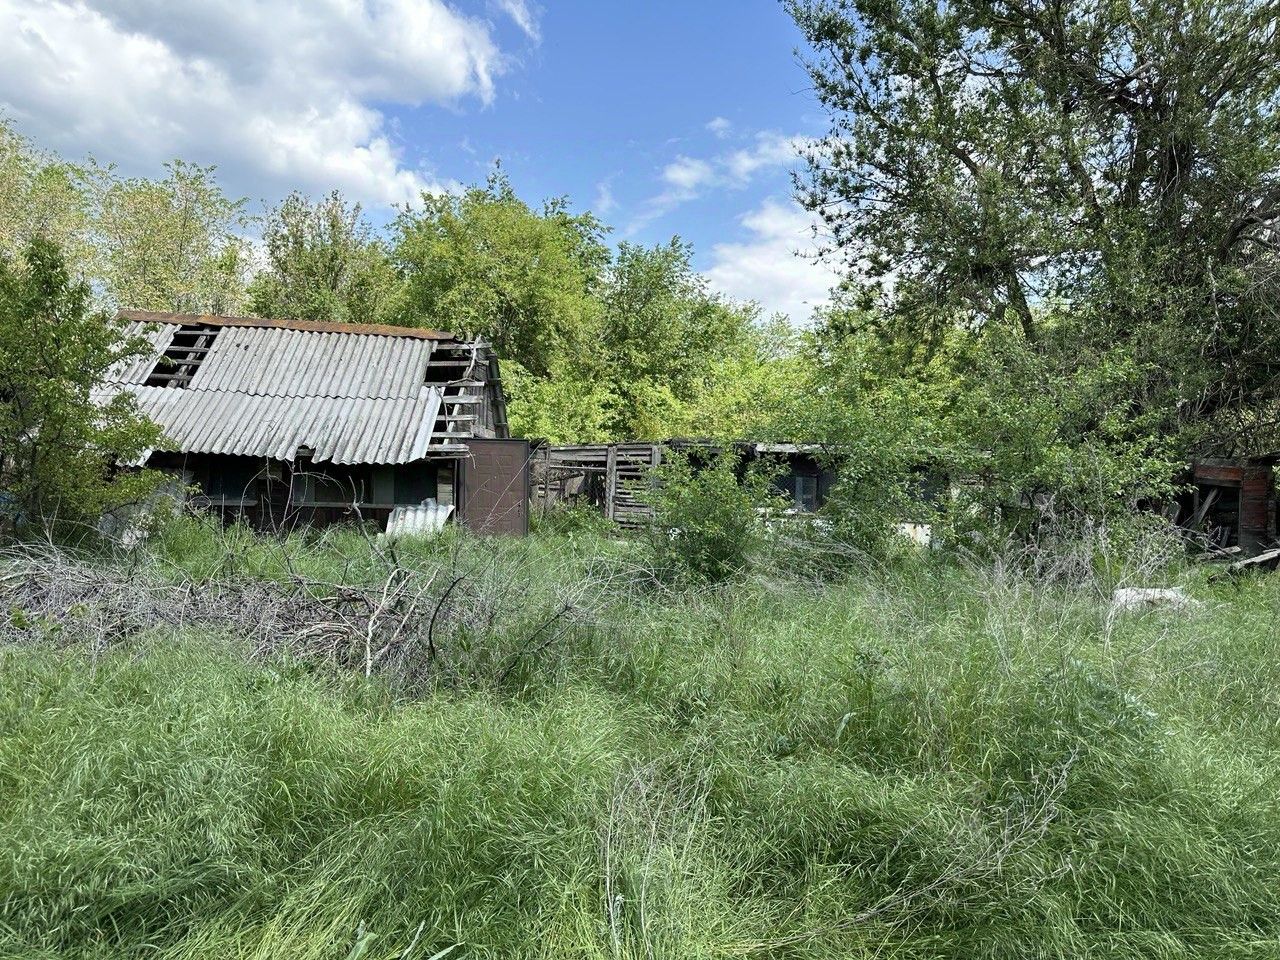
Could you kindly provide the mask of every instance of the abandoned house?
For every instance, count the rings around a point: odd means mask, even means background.
[[[1200,459],[1191,464],[1189,491],[1179,504],[1180,521],[1186,526],[1203,533],[1212,544],[1220,548],[1239,548],[1244,555],[1253,555],[1275,544],[1277,537],[1277,504],[1274,469],[1280,454],[1255,457],[1231,459]]]
[[[627,529],[639,527],[652,517],[652,510],[643,493],[651,482],[651,471],[673,452],[698,460],[716,456],[724,447],[701,440],[675,439],[664,441],[561,446],[541,445],[532,454],[535,507],[544,512],[557,502],[586,503]],[[755,463],[768,460],[775,472],[773,482],[778,492],[791,500],[797,512],[813,512],[824,504],[835,479],[835,472],[819,462],[817,449],[811,445],[741,441],[730,445],[739,458],[740,471]]]
[[[496,356],[484,343],[461,341],[450,334],[413,328],[124,311],[131,334],[147,339],[152,350],[113,371],[105,392],[131,391],[143,412],[163,428],[166,440],[146,457],[146,466],[169,472],[200,491],[200,500],[228,519],[239,518],[260,529],[360,519],[397,530],[433,530],[452,518],[480,532],[525,534],[528,522],[529,442],[510,438]]]

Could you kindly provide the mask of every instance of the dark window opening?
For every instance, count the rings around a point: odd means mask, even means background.
[[[218,457],[211,460],[207,469],[204,491],[210,502],[219,505],[252,505],[258,502],[258,481],[263,471],[263,464],[254,458]]]
[[[435,465],[416,464],[399,467],[394,476],[394,502],[398,505],[418,505],[427,500],[438,498],[438,480]]]
[[[171,342],[157,362],[144,384],[150,386],[184,388],[188,386],[207,355],[220,328],[206,325],[184,325],[174,334]]]
[[[818,510],[818,479],[817,475],[797,474],[795,478],[795,493],[794,498],[797,506],[808,513]]]

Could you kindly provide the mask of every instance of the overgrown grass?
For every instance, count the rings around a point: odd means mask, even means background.
[[[552,535],[518,542],[445,541],[403,548],[405,563],[475,571],[545,609],[570,592],[581,609],[572,626],[510,669],[486,670],[475,650],[449,680],[410,687],[281,652],[252,657],[226,632],[156,630],[98,650],[37,639],[0,651],[0,955],[17,957],[171,957],[426,958],[453,946],[452,957],[1277,957],[1280,947],[1280,584],[1264,578],[1235,588],[1179,572],[1207,606],[1193,615],[1108,618],[1099,593],[926,558],[868,570],[825,588],[774,578],[684,592],[633,589],[628,546]],[[283,550],[245,533],[235,547],[192,525],[171,529],[140,564],[169,575],[287,578],[302,565],[318,578],[375,576],[371,544],[350,531]],[[450,641],[522,650],[535,623],[499,618],[493,630],[453,634]]]

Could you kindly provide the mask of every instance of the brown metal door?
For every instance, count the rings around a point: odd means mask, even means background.
[[[480,534],[501,534],[522,536],[528,534],[530,467],[530,446],[527,440],[501,439],[478,439],[469,441],[470,456],[462,460],[462,475],[460,517],[469,528]]]

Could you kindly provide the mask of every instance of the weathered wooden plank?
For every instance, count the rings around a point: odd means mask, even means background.
[[[610,446],[608,452],[606,470],[606,484],[605,503],[607,519],[613,520],[615,516],[615,499],[617,492],[617,454],[616,447]]]

